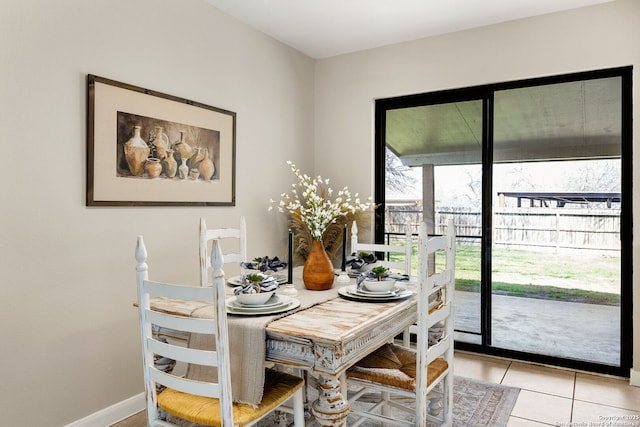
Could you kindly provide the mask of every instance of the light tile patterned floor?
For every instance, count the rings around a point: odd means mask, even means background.
[[[640,387],[630,386],[627,379],[577,372],[570,370],[535,365],[522,362],[488,357],[471,353],[456,352],[454,368],[455,374],[521,388],[521,390],[507,427],[561,426],[598,425],[640,426]]]
[[[640,387],[629,386],[628,380],[613,377],[577,372],[570,370],[535,365],[522,362],[489,357],[472,353],[456,352],[453,372],[458,375],[521,388],[520,393],[507,427],[566,426],[592,425],[631,426],[640,427]],[[143,412],[114,425],[114,427],[141,427],[147,425]]]

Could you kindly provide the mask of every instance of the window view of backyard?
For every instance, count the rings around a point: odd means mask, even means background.
[[[620,192],[620,173],[619,160],[552,162],[495,165],[494,174],[492,269],[491,276],[493,345],[502,348],[613,365],[619,363],[620,333],[619,317],[621,281],[620,238],[620,200],[610,196]],[[480,243],[481,217],[479,209],[469,208],[481,204],[479,166],[435,167],[434,173],[435,191],[435,234],[441,234],[447,219],[453,216],[458,236],[456,260],[456,327],[458,340],[473,343],[480,343],[481,248]],[[403,195],[391,193],[386,208],[386,232],[392,241],[395,232],[403,234],[407,217],[416,228],[422,219],[422,200],[417,196],[420,192],[403,191]],[[404,185],[421,186],[421,168],[404,169]],[[561,196],[572,193],[591,194],[592,200],[570,200]],[[525,193],[530,197],[534,194],[542,194],[547,198],[537,199],[517,198]],[[417,271],[417,255],[413,267]]]

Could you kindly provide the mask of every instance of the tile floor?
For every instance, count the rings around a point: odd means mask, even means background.
[[[640,387],[629,386],[628,380],[619,378],[537,365],[457,351],[454,363],[454,373],[458,375],[520,388],[521,390],[508,423],[507,427],[566,426],[631,426],[640,427]],[[140,427],[147,424],[143,414],[139,414],[114,425],[114,427]]]
[[[630,386],[627,379],[580,372],[484,356],[471,353],[456,352],[454,367],[454,374],[521,388],[521,390],[508,423],[507,427],[564,426],[640,426],[640,387]]]

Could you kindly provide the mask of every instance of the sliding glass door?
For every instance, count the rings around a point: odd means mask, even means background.
[[[631,234],[622,232],[631,225],[631,133],[630,67],[381,100],[376,102],[376,201],[381,206],[376,217],[376,239],[382,241],[410,212],[412,222],[425,221],[431,234],[441,234],[446,221],[453,217],[457,231],[456,295],[457,301],[455,324],[457,346],[470,350],[620,375],[630,368],[631,322]],[[390,176],[412,176],[403,185],[392,186]]]
[[[620,221],[621,207],[621,144],[622,90],[621,77],[609,77],[495,91],[494,96],[494,118],[492,199],[493,225],[491,284],[491,345],[500,348],[615,366],[620,365],[621,331],[620,297],[621,293]]]

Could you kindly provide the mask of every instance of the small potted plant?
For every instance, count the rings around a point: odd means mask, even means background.
[[[251,284],[254,285],[255,289],[256,289],[256,293],[260,293],[261,292],[261,288],[260,283],[265,279],[262,275],[254,273],[252,273],[245,276],[245,278],[246,282]]]
[[[368,291],[373,292],[389,292],[393,290],[395,286],[395,280],[388,277],[387,278],[389,269],[385,267],[381,266],[376,266],[371,269],[368,276],[364,281],[364,286]]]
[[[372,268],[372,272],[376,277],[378,281],[382,281],[385,274],[389,269],[385,267],[381,266],[379,266]]]
[[[244,285],[233,290],[239,303],[246,305],[261,305],[267,302],[275,292],[275,287],[268,290],[263,289],[262,284],[265,279],[264,275],[256,273],[246,274],[244,278]]]

